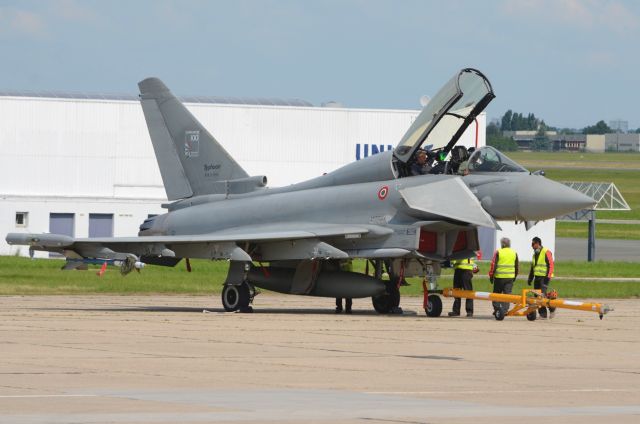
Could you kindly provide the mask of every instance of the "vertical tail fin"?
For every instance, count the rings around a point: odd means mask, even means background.
[[[139,83],[141,103],[164,184],[168,199],[172,200],[213,193],[215,181],[247,178],[248,174],[243,169],[170,91],[160,79],[148,78]]]

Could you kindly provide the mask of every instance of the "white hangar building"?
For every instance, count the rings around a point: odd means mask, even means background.
[[[28,255],[27,248],[7,245],[4,239],[7,232],[53,232],[77,237],[128,236],[137,235],[139,224],[150,215],[164,213],[161,204],[167,201],[138,96],[111,96],[44,93],[40,94],[0,92],[0,213],[0,255]],[[188,108],[250,175],[267,175],[271,187],[291,184],[321,175],[353,161],[395,147],[420,110],[389,110],[316,107],[305,101],[296,100],[190,97],[182,99]],[[463,136],[460,142],[468,147],[485,145],[486,116],[482,114]],[[547,245],[553,249],[549,230],[555,239],[555,225],[550,221],[535,227]],[[487,250],[493,249],[501,233],[483,230],[481,236]],[[522,231],[523,252],[528,256],[530,236]],[[35,252],[40,258],[47,255],[43,252]]]

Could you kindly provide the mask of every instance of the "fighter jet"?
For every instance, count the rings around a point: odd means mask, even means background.
[[[365,158],[313,179],[286,187],[267,188],[267,176],[249,176],[158,78],[148,78],[139,83],[140,99],[168,198],[167,213],[147,219],[142,223],[137,237],[96,238],[85,239],[53,234],[7,234],[6,241],[13,245],[29,245],[30,249],[61,253],[67,260],[64,269],[86,269],[89,263],[119,264],[123,275],[146,264],[174,266],[183,258],[200,258],[231,261],[222,292],[222,305],[226,311],[250,311],[257,288],[290,294],[329,297],[360,298],[371,297],[375,310],[383,314],[398,309],[400,281],[409,276],[439,276],[442,261],[471,257],[479,249],[478,227],[497,228],[496,220],[512,220],[532,223],[593,206],[596,201],[567,187],[530,172],[495,149],[486,146],[471,153],[455,143],[495,96],[491,84],[481,72],[469,68],[457,72],[425,106],[394,149]],[[411,175],[417,151],[428,147],[427,174]],[[354,258],[366,259],[371,265],[372,274],[347,271],[344,265]],[[431,313],[439,316],[438,299],[430,297]],[[463,162],[467,172],[457,172]],[[382,279],[385,270],[391,277]]]

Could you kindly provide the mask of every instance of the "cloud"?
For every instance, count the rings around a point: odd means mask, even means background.
[[[44,20],[41,15],[27,10],[8,7],[0,7],[0,32],[9,35],[25,35],[31,38],[41,39],[47,34],[47,28]]]
[[[608,1],[588,0],[529,0],[513,1],[505,0],[499,8],[506,16],[517,19],[524,19],[528,21],[543,24],[553,24],[567,26],[577,29],[589,30],[600,29],[608,30],[621,35],[625,35],[640,28],[640,16],[626,6],[624,2],[617,0]]]
[[[81,22],[92,21],[97,18],[97,14],[92,10],[84,5],[79,4],[76,0],[58,0],[51,3],[51,9],[52,13],[67,21],[76,22]]]
[[[602,21],[610,27],[623,34],[640,28],[640,17],[633,13],[621,3],[616,2],[606,3],[604,12],[601,16]]]
[[[0,35],[12,37],[21,37],[25,36],[32,39],[40,40],[49,37],[52,32],[51,27],[57,25],[60,21],[71,22],[83,22],[94,21],[97,16],[92,10],[79,4],[74,0],[58,0],[50,3],[46,3],[46,7],[41,7],[38,4],[30,9],[17,7],[4,7],[0,6]]]

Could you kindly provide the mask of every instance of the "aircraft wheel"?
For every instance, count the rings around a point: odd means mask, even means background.
[[[537,317],[536,314],[537,314],[536,311],[532,311],[534,312],[531,312],[526,315],[527,319],[527,320],[531,321],[535,321]]]
[[[443,306],[441,298],[437,295],[433,294],[428,296],[427,302],[427,306],[425,309],[426,315],[430,317],[438,317],[441,315]]]
[[[246,283],[235,285],[228,284],[223,287],[222,294],[222,303],[224,308],[228,313],[242,309],[248,309],[250,300],[250,290]]]
[[[387,292],[381,295],[376,296],[372,297],[372,301],[375,311],[382,314],[387,314],[392,312],[397,309],[400,303],[400,294],[399,290],[395,284],[389,283],[387,285]]]
[[[394,306],[390,294],[383,294],[376,296],[372,297],[372,303],[375,311],[381,314],[386,314],[390,312]]]
[[[502,308],[499,308],[495,310],[494,315],[496,320],[500,321],[504,320],[505,316],[505,313]]]

